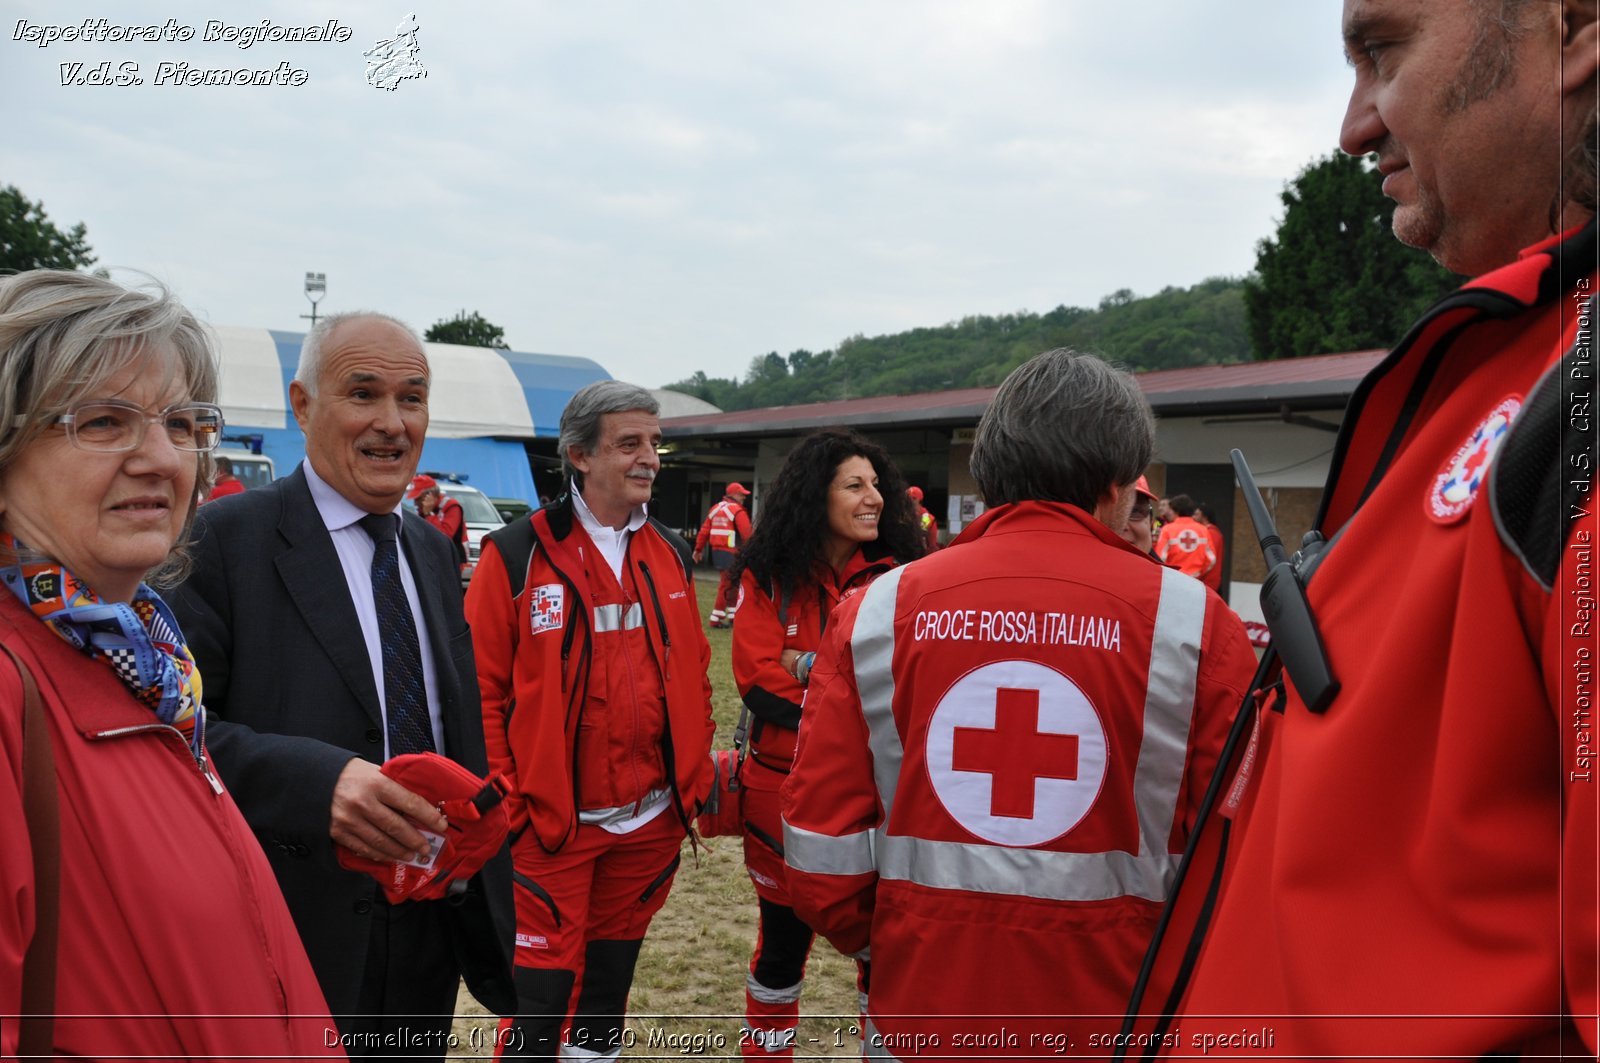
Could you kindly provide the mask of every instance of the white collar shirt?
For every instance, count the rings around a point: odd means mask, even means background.
[[[314,503],[334,545],[357,616],[384,717],[384,759],[389,758],[386,696],[382,660],[382,638],[371,579],[371,568],[376,546],[359,522],[368,512],[355,505],[319,476],[308,459],[301,463]],[[401,582],[417,631],[430,724],[436,750],[445,753],[436,668],[418,591],[407,557],[403,520],[399,540]]]

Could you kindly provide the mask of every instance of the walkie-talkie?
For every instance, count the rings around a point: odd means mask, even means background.
[[[1324,713],[1341,687],[1333,672],[1300,578],[1284,547],[1244,457],[1240,449],[1232,449],[1230,457],[1266,562],[1267,574],[1261,590],[1260,601],[1273,646],[1307,707],[1314,713]]]

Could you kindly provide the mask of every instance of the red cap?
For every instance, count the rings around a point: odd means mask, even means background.
[[[726,495],[737,495],[749,497],[750,493],[742,484],[737,482],[732,482],[727,485],[725,492]]]
[[[1149,498],[1152,502],[1157,501],[1157,496],[1150,489],[1147,480],[1145,476],[1140,476],[1134,485],[1136,492]]]
[[[366,872],[378,881],[390,902],[444,898],[456,882],[464,883],[501,849],[509,829],[508,812],[502,800],[511,788],[497,772],[486,781],[454,761],[433,753],[397,755],[380,767],[382,773],[441,809],[449,823],[445,836],[429,835],[433,859],[426,865],[361,858],[342,846],[336,846],[336,859],[347,869]]]
[[[419,474],[413,478],[407,493],[407,498],[414,501],[427,491],[437,489],[438,485],[434,478],[426,474]]]
[[[924,498],[923,491],[917,485],[912,485],[907,488],[907,494],[912,500],[920,503]]]

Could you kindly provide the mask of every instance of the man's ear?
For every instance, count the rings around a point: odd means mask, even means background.
[[[1561,83],[1563,92],[1569,94],[1579,91],[1591,82],[1600,66],[1600,9],[1600,0],[1563,0],[1562,7],[1563,26]]]
[[[1120,532],[1120,527],[1116,526],[1120,505],[1127,493],[1133,490],[1133,484],[1121,485],[1111,484],[1097,501],[1092,515],[1102,523]]]
[[[303,433],[308,430],[309,410],[312,396],[300,380],[291,380],[289,387],[289,395],[291,407],[297,422]]]
[[[569,464],[580,473],[587,474],[590,464],[589,456],[580,446],[572,445],[567,448],[567,459]]]

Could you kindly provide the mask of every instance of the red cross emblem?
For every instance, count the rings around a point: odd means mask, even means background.
[[[1039,691],[999,688],[996,692],[995,729],[955,727],[953,765],[955,771],[983,772],[993,776],[990,815],[1033,819],[1037,778],[1077,779],[1079,736],[1040,733],[1038,727]]]
[[[1173,542],[1185,553],[1192,553],[1201,545],[1199,535],[1191,529],[1182,529],[1174,538]]]
[[[538,586],[532,589],[530,601],[530,624],[531,632],[536,634],[544,631],[560,629],[563,625],[564,603],[564,585],[557,583]]]
[[[1431,518],[1439,523],[1448,524],[1460,519],[1470,508],[1485,478],[1491,462],[1522,405],[1521,396],[1508,396],[1497,404],[1483,419],[1460,447],[1447,459],[1431,482],[1425,498],[1425,508]]]
[[[1020,846],[1043,844],[1068,832],[1091,810],[1106,775],[1107,739],[1097,710],[1071,678],[1039,662],[1011,660],[985,664],[957,680],[941,698],[929,721],[926,740],[928,778],[940,803],[961,828],[987,841]]]

